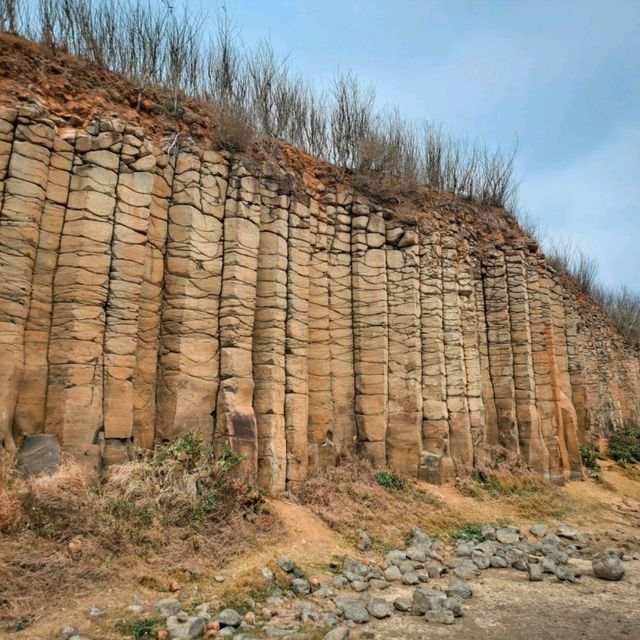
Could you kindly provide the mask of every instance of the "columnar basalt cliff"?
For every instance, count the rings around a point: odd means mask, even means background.
[[[31,434],[56,434],[64,449],[91,467],[124,461],[128,442],[146,448],[190,430],[245,454],[247,467],[267,490],[276,492],[305,479],[310,469],[334,464],[338,454],[353,447],[378,465],[437,482],[486,463],[501,453],[555,480],[581,473],[579,446],[640,415],[640,358],[582,293],[548,268],[534,241],[498,233],[491,238],[456,215],[425,208],[414,222],[402,222],[393,210],[382,208],[347,185],[324,184],[299,170],[245,156],[202,149],[184,137],[163,144],[117,118],[96,118],[84,129],[64,128],[35,104],[0,110],[0,445],[12,452]]]

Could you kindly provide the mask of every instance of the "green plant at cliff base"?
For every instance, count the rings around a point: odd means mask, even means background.
[[[585,467],[589,476],[597,480],[601,480],[601,467],[598,463],[599,449],[598,447],[592,447],[585,445],[580,448],[580,452],[583,466]]]
[[[394,490],[401,490],[405,488],[405,483],[403,479],[395,473],[391,471],[382,471],[377,474],[376,479],[379,485],[380,485],[387,489]]]
[[[608,446],[608,455],[613,459],[619,462],[628,463],[640,462],[640,428],[627,426],[612,433],[609,439]]]

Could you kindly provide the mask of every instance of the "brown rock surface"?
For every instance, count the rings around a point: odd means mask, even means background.
[[[0,445],[14,452],[28,435],[50,434],[89,468],[122,461],[130,441],[144,448],[186,431],[196,431],[219,446],[229,445],[246,457],[246,468],[273,494],[305,479],[309,468],[333,465],[341,452],[354,448],[381,466],[438,482],[505,454],[555,480],[581,475],[579,445],[606,435],[611,428],[640,417],[640,361],[637,348],[624,342],[593,303],[547,267],[541,253],[508,234],[479,233],[462,214],[440,215],[426,207],[409,223],[345,185],[311,179],[302,168],[284,169],[253,157],[208,151],[185,138],[179,150],[116,117],[94,118],[85,129],[59,128],[42,108],[28,105],[0,112]]]

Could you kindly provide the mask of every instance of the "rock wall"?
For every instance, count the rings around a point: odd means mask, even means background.
[[[0,112],[0,444],[14,452],[28,435],[55,434],[63,448],[91,467],[123,461],[131,441],[145,449],[189,430],[246,455],[246,468],[272,493],[305,479],[309,469],[333,464],[340,453],[354,447],[377,465],[438,482],[506,455],[555,480],[581,473],[579,446],[640,417],[639,351],[623,342],[599,311],[549,269],[532,241],[482,241],[481,233],[451,217],[425,211],[418,223],[405,223],[347,187],[331,188],[303,175],[245,157],[202,150],[189,141],[173,139],[163,151],[146,139],[144,131],[114,118],[95,119],[85,131],[62,127],[34,105]]]

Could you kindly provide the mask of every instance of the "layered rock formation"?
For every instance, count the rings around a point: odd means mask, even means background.
[[[640,417],[640,359],[637,349],[623,342],[594,305],[547,267],[534,242],[502,238],[489,242],[463,220],[426,210],[410,224],[346,186],[333,187],[247,157],[200,149],[190,141],[176,138],[165,146],[146,139],[144,130],[110,118],[95,119],[85,131],[60,127],[36,106],[0,110],[0,444],[12,452],[31,434],[55,434],[66,450],[92,467],[124,460],[128,442],[146,448],[190,430],[246,455],[246,465],[263,487],[274,493],[304,479],[310,469],[334,464],[338,454],[353,447],[381,466],[437,482],[486,463],[495,455],[509,455],[554,480],[581,472],[579,445]]]

